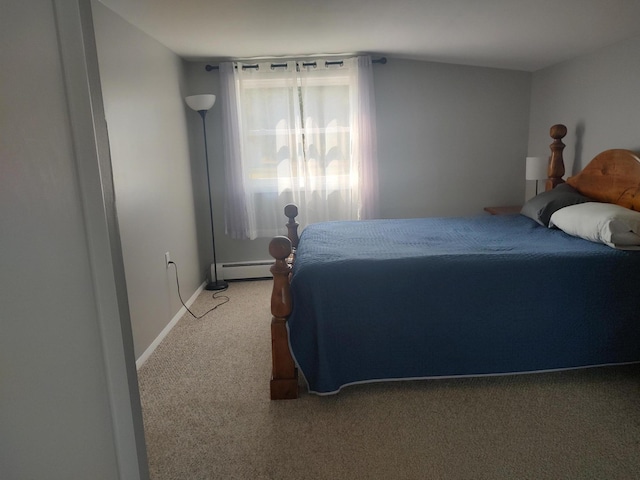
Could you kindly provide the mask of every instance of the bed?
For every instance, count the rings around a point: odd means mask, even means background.
[[[562,139],[567,132],[563,125],[553,125],[548,190],[527,203],[519,215],[329,222],[311,225],[298,237],[295,205],[286,206],[288,237],[275,237],[268,248],[275,261],[271,269],[274,279],[271,307],[272,360],[271,399],[297,398],[299,392],[298,369],[302,370],[309,392],[324,395],[336,393],[346,386],[369,382],[466,376],[500,375],[640,362],[640,260],[640,206],[640,159],[631,150],[609,150],[596,156],[581,173],[563,182]],[[614,209],[616,217],[604,226],[597,218],[601,209]]]

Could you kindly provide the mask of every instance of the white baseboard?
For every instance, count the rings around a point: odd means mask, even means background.
[[[172,329],[187,311],[183,305],[181,308],[151,344],[136,361],[136,369],[139,369],[148,359],[153,352]],[[204,289],[206,285],[205,281],[189,299],[186,303],[187,307],[190,307],[194,302],[198,296]]]
[[[271,277],[270,267],[274,264],[274,260],[258,260],[260,261],[239,262],[218,264],[217,267],[218,278],[226,280],[239,280],[244,279],[267,278]],[[214,274],[212,263],[211,270],[212,279]]]

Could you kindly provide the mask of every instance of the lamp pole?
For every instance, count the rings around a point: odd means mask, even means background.
[[[202,119],[206,169],[207,177],[207,185],[210,216],[210,224],[212,239],[212,243],[214,275],[210,282],[204,287],[208,290],[222,290],[228,288],[228,283],[223,280],[219,280],[217,274],[217,264],[215,242],[215,237],[212,200],[210,171],[208,155],[208,150],[206,128],[206,114],[215,102],[215,95],[194,95],[185,99],[190,108],[198,112]]]

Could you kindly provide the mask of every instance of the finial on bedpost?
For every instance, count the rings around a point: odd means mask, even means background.
[[[286,325],[287,319],[292,310],[292,300],[289,282],[289,276],[291,272],[291,268],[287,261],[292,252],[292,243],[286,236],[273,237],[269,245],[269,253],[276,260],[270,269],[274,279],[271,300],[271,310],[272,314],[271,329],[272,353],[272,375],[270,383],[271,399],[293,399],[298,397],[298,376],[294,361],[289,348],[288,333]]]
[[[288,237],[291,241],[293,248],[297,248],[299,242],[298,231],[299,223],[296,222],[295,218],[298,214],[298,207],[294,204],[287,204],[284,208],[285,217],[287,216],[289,220],[286,225],[288,230]]]
[[[545,190],[551,190],[565,181],[561,178],[565,175],[565,170],[563,158],[563,150],[565,146],[561,139],[565,137],[567,133],[567,127],[562,124],[556,124],[551,127],[550,132],[550,136],[554,139],[550,147],[552,152],[549,162],[548,173],[548,177]]]

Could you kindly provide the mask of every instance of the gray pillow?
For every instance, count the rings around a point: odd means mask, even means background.
[[[522,208],[520,213],[534,220],[543,226],[548,227],[551,215],[556,211],[567,206],[594,201],[583,195],[566,183],[563,183],[550,190],[537,195],[526,202]]]

